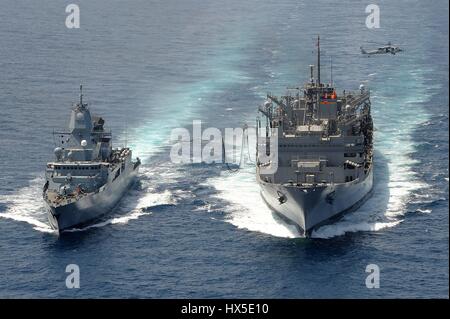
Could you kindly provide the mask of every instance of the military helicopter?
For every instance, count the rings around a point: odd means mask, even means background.
[[[390,54],[394,55],[399,52],[401,52],[404,50],[400,48],[400,47],[392,45],[391,42],[388,42],[387,44],[377,48],[378,49],[366,51],[362,46],[360,47],[361,53],[368,56],[372,55],[383,54]]]

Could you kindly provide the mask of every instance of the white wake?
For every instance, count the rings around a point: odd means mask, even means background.
[[[46,214],[42,200],[42,188],[44,184],[44,178],[41,176],[30,181],[29,186],[19,189],[16,193],[8,195],[0,195],[0,203],[4,204],[7,207],[5,212],[0,212],[0,217],[30,224],[37,231],[48,233],[56,233],[48,224]]]

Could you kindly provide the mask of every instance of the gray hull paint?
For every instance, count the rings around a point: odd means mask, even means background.
[[[317,187],[309,189],[270,183],[259,180],[261,188],[261,195],[271,209],[279,214],[290,222],[295,224],[304,235],[308,237],[313,230],[332,221],[345,213],[354,209],[361,205],[371,192],[373,184],[373,169],[371,168],[363,181],[356,180],[352,182],[330,186]],[[285,197],[284,204],[279,201],[280,195]]]
[[[135,168],[130,167],[129,171],[125,171],[111,183],[106,184],[104,189],[94,194],[89,194],[75,202],[62,206],[52,207],[46,202],[49,222],[52,228],[61,231],[86,225],[111,211],[118,203],[122,197],[135,180],[139,169],[139,165]]]

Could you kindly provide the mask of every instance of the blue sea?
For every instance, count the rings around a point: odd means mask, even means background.
[[[69,29],[65,26],[67,2],[54,0],[26,1],[3,0],[1,4],[0,21],[0,298],[95,298],[100,297],[181,298],[447,298],[449,294],[449,181],[448,160],[449,132],[448,1],[376,1],[380,8],[380,29],[366,28],[365,1],[238,0],[167,0],[161,1],[73,0],[80,8],[80,29]],[[284,94],[286,88],[308,80],[308,66],[315,63],[315,37],[321,36],[323,82],[330,79],[329,57],[333,59],[333,81],[339,90],[357,89],[362,82],[370,89],[375,128],[375,184],[373,194],[365,204],[336,223],[317,229],[311,239],[302,239],[296,229],[282,221],[266,207],[260,198],[251,151],[238,172],[231,172],[219,164],[174,164],[169,160],[171,129],[191,126],[193,120],[201,120],[203,127],[232,128],[255,124],[257,106],[264,101],[265,93]],[[91,226],[58,236],[48,225],[41,196],[46,162],[53,160],[53,130],[67,127],[71,104],[77,101],[79,83],[84,84],[84,98],[93,113],[102,115],[112,130],[115,146],[127,145],[144,161],[138,181],[111,214]],[[389,41],[405,49],[400,55],[361,56],[359,46],[370,49]],[[77,264],[80,270],[80,289],[66,288],[66,265]],[[380,271],[380,288],[368,289],[365,284],[368,264],[378,264]]]

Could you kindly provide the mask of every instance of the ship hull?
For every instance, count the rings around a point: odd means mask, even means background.
[[[126,192],[136,179],[139,167],[139,164],[134,168],[130,168],[129,172],[125,172],[113,181],[105,185],[103,189],[97,192],[82,197],[78,200],[69,204],[60,206],[54,206],[45,201],[47,209],[47,215],[50,226],[60,232],[71,229],[78,228],[89,225],[94,221],[112,211]]]
[[[323,225],[331,223],[346,213],[358,208],[367,199],[371,192],[373,184],[373,169],[371,168],[364,180],[357,180],[348,183],[323,186],[318,186],[314,188],[304,188],[264,182],[258,178],[261,189],[261,196],[269,207],[289,222],[294,224],[298,227],[300,232],[306,237],[310,236],[313,230]]]

